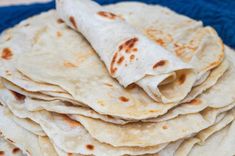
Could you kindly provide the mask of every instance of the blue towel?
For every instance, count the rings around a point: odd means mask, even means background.
[[[169,8],[179,13],[190,17],[194,19],[203,21],[204,25],[209,25],[215,28],[224,42],[231,47],[235,48],[235,0],[134,0],[151,4],[158,4]],[[22,20],[26,18],[37,14],[41,12],[49,10],[56,7],[54,2],[49,3],[41,4],[23,5],[4,7],[0,7],[0,32],[7,28],[11,27],[18,23]],[[118,2],[126,0],[95,0],[101,4],[109,4]],[[128,1],[134,1],[130,0]]]

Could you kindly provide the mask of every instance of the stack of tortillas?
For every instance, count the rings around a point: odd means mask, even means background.
[[[50,11],[25,20],[13,28],[5,31],[0,38],[0,74],[1,78],[0,91],[0,131],[2,132],[0,142],[0,153],[13,155],[52,156],[93,155],[104,156],[139,155],[170,156],[200,155],[205,156],[231,156],[235,154],[235,84],[235,54],[232,50],[225,46],[212,27],[204,27],[202,23],[178,14],[160,6],[133,2],[125,2],[107,6],[101,6],[90,0],[57,0],[57,10]]]

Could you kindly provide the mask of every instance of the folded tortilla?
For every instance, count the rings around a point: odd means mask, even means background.
[[[150,40],[144,35],[131,26],[122,18],[110,12],[106,9],[100,6],[94,2],[89,0],[73,0],[65,1],[61,0],[57,2],[57,10],[63,20],[74,29],[82,33],[94,48],[106,66],[111,76],[115,78],[125,87],[134,83],[141,87],[154,99],[165,103],[178,102],[184,98],[190,91],[196,80],[196,76],[192,70],[191,71],[192,66],[181,60],[173,54]],[[181,90],[180,94],[175,94],[178,93],[179,88]]]
[[[82,36],[69,29],[62,23],[57,23],[58,16],[52,11],[30,19],[25,21],[19,26],[14,29],[12,36],[14,38],[29,37],[28,33],[21,33],[21,25],[27,23],[31,23],[33,27],[29,26],[25,29],[33,35],[37,39],[30,51],[19,45],[14,40],[7,41],[7,45],[3,45],[2,49],[7,46],[11,49],[14,56],[16,55],[14,66],[19,71],[37,83],[53,84],[62,88],[72,95],[73,101],[69,100],[75,105],[79,105],[83,104],[91,108],[100,114],[109,115],[126,119],[138,120],[157,117],[166,113],[168,110],[177,105],[176,103],[170,104],[157,103],[152,100],[138,87],[133,86],[129,88],[125,89],[118,84],[115,80],[111,78],[100,61],[97,56]],[[202,93],[205,88],[204,88],[193,94],[193,98]],[[206,87],[208,90],[217,80],[213,80],[214,83],[212,83]],[[65,43],[70,43],[68,47]],[[40,94],[34,94],[35,97]],[[203,57],[199,60],[204,60]],[[27,42],[24,44],[31,44]],[[218,78],[223,75],[222,73]],[[41,31],[45,29],[47,31]]]

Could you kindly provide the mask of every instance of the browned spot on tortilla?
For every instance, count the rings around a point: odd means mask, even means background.
[[[58,20],[57,18],[57,23],[61,24],[65,22],[60,18]]]
[[[119,47],[119,51],[121,51],[123,49],[123,45],[120,45]]]
[[[113,13],[104,11],[101,11],[97,13],[99,15],[106,18],[111,19],[116,19],[118,16]]]
[[[110,72],[112,76],[116,71],[118,69],[114,67],[114,65],[116,61],[118,54],[117,52],[116,52],[113,57],[110,68]]]
[[[10,60],[12,58],[13,54],[10,48],[4,48],[2,51],[1,57],[6,60]]]
[[[117,63],[120,64],[124,61],[125,57],[124,59],[124,56],[122,56],[118,59]]]
[[[89,144],[85,146],[87,147],[86,148],[89,150],[94,150],[94,146],[90,144]]]
[[[14,91],[10,90],[11,92],[14,96],[16,100],[20,101],[24,101],[26,97],[26,96]]]
[[[126,55],[131,55],[132,52],[134,52],[133,50],[134,48],[137,52],[137,48],[135,48],[135,45],[137,41],[138,43],[138,39],[139,38],[135,37],[133,38],[132,38],[128,40],[123,43],[118,47],[118,51],[115,52],[113,58],[111,62],[110,68],[110,72],[112,76],[118,69],[118,65],[121,65],[125,59],[125,56],[124,58],[123,53],[131,53],[129,54]],[[125,63],[125,66],[128,66],[128,63]],[[130,56],[126,56],[129,57],[130,57]],[[131,56],[131,58],[132,57],[134,56]]]
[[[31,25],[30,24],[28,23],[23,26],[27,27]]]
[[[184,74],[183,74],[179,77],[178,82],[179,80],[179,84],[183,84],[184,83],[186,79],[186,75]]]
[[[125,51],[128,53],[133,49],[135,45],[138,41],[138,38],[134,37],[136,38],[133,38],[127,41],[123,44]]]
[[[14,148],[12,151],[13,154],[15,154],[21,151],[20,150],[19,148]]]
[[[158,112],[158,110],[149,110],[150,113],[154,113]]]
[[[188,103],[191,103],[189,104],[195,105],[199,105],[201,102],[201,100],[199,99],[194,99]]]
[[[113,87],[113,85],[108,83],[104,83],[106,86]]]
[[[135,59],[135,55],[131,55],[130,57],[130,61],[134,60]]]
[[[126,89],[131,89],[129,90],[134,89],[138,86],[137,85],[133,83],[133,84],[128,85]]]
[[[77,121],[70,119],[68,116],[64,115],[63,115],[63,120],[72,128],[74,128],[80,126],[81,124]]]
[[[73,156],[73,154],[71,153],[67,153],[67,156]]]
[[[120,99],[119,100],[123,102],[128,102],[130,100],[126,97],[122,96],[118,98]]]
[[[135,52],[139,49],[135,48],[134,47],[137,42],[138,42],[138,38],[134,37],[135,38],[130,39],[123,43],[119,46],[119,51],[122,51],[123,50],[127,52],[128,53],[132,51]]]
[[[68,68],[73,68],[77,66],[72,63],[67,61],[64,61],[64,66]]]
[[[73,16],[70,16],[69,19],[74,28],[77,29],[78,28],[75,20]]]
[[[173,39],[171,35],[167,33],[160,30],[158,30],[154,28],[147,28],[145,31],[145,33],[149,39],[153,40],[156,43],[161,46],[166,47],[166,45],[167,45],[173,41]]]
[[[5,155],[4,151],[0,151],[0,156],[4,156]]]
[[[114,119],[115,118],[109,115],[106,116],[110,119]]]
[[[185,49],[184,45],[183,45],[179,43],[175,43],[174,45],[175,49],[174,47],[177,57],[178,55],[179,57],[184,54]]]
[[[168,126],[167,125],[163,125],[162,129],[163,128],[164,129],[168,129]]]
[[[157,45],[158,43],[161,47],[162,46],[166,43],[161,39],[156,39]]]
[[[165,65],[166,65],[167,61],[166,60],[162,60],[158,62],[153,65],[153,69],[155,69],[159,67],[161,67]]]
[[[56,35],[58,36],[56,37],[61,37],[62,35],[63,34],[59,31],[57,31]]]
[[[15,142],[10,139],[8,137],[7,139],[9,142],[13,143]]]
[[[138,50],[138,48],[135,48],[134,47],[133,52],[137,52]]]

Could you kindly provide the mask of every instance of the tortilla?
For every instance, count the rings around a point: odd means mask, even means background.
[[[235,88],[231,87],[224,87],[230,85],[235,85],[234,80],[235,76],[234,71],[235,73],[235,66],[234,61],[235,57],[234,52],[229,48],[227,46],[225,51],[230,65],[229,69],[225,73],[225,71],[225,70],[228,66],[229,65],[225,62],[222,63],[221,66],[216,69],[211,74],[208,78],[209,79],[213,79],[217,77],[214,75],[221,75],[217,73],[217,72],[221,72],[220,70],[222,69],[222,74],[224,72],[224,74],[213,87],[208,90],[196,98],[191,100],[191,101],[180,105],[173,109],[172,109],[166,114],[162,116],[155,119],[149,119],[148,121],[156,122],[163,121],[171,119],[180,115],[198,112],[208,107],[216,108],[223,107],[230,104],[235,101],[235,97],[233,93]],[[213,80],[207,80],[209,81],[205,81],[202,85],[207,85],[207,84],[212,82],[213,84]],[[199,86],[194,89],[200,89],[200,87]],[[227,65],[224,66],[224,63]]]
[[[0,130],[2,133],[5,139],[6,139],[17,146],[18,147],[25,153],[32,155],[41,155],[41,151],[39,147],[38,141],[38,137],[35,135],[27,131],[26,129],[22,128],[15,123],[12,119],[12,115],[10,111],[5,108],[1,106],[0,109]]]
[[[48,25],[47,28],[47,33],[43,34],[46,36],[58,32],[64,35],[59,38],[56,37],[52,40],[47,40],[43,38],[40,42],[43,46],[45,44],[58,45],[50,47],[51,51],[48,51],[49,47],[44,53],[44,47],[38,52],[33,50],[29,53],[20,56],[17,60],[17,69],[35,81],[40,82],[44,82],[57,85],[68,91],[74,98],[76,100],[87,105],[100,114],[111,115],[111,116],[123,118],[129,120],[138,120],[157,117],[166,113],[171,108],[178,104],[167,104],[157,103],[150,99],[140,88],[136,87],[133,89],[124,89],[114,80],[110,78],[104,67],[96,55],[86,42],[83,37],[78,34],[76,34],[67,28],[63,24],[59,24],[49,16],[56,16],[54,12],[50,12],[51,15],[41,15],[38,20],[47,21],[47,24],[50,25],[47,20],[49,18],[52,23],[53,29]],[[64,43],[69,41],[71,46],[63,48],[59,46],[63,40]],[[83,61],[76,61],[76,57],[81,57],[78,59]],[[70,65],[70,66],[67,66],[69,59]],[[73,75],[72,77],[68,77],[67,75]],[[67,62],[66,67],[63,65]],[[63,53],[65,49],[67,53]],[[79,52],[75,51],[77,48]],[[71,67],[71,64],[75,65]]]
[[[18,156],[25,156],[21,150],[19,148],[12,144],[8,141],[6,140],[1,136],[0,139],[0,151],[1,155],[5,155]]]
[[[123,89],[115,80],[111,79],[98,58],[84,39],[84,38],[68,29],[64,24],[57,24],[57,17],[53,11],[52,11],[47,14],[43,14],[34,18],[22,22],[18,28],[14,28],[14,35],[19,36],[15,38],[27,38],[25,44],[30,44],[28,37],[32,37],[37,38],[37,42],[33,43],[33,48],[31,48],[29,52],[33,52],[35,49],[42,52],[50,50],[59,52],[51,54],[47,52],[43,53],[48,56],[43,56],[41,60],[37,61],[33,60],[28,62],[28,63],[32,65],[32,70],[25,72],[25,68],[23,73],[32,80],[36,81],[37,83],[42,82],[46,84],[50,84],[54,83],[55,86],[59,86],[68,91],[73,96],[74,101],[69,100],[76,105],[89,105],[92,109],[100,114],[109,115],[116,117],[123,118],[127,120],[140,120],[148,118],[155,118],[166,113],[168,110],[177,105],[178,104],[167,104],[157,103],[148,98],[140,88],[130,89]],[[41,73],[31,73],[36,71],[36,65],[34,66],[37,62],[40,64],[38,72]],[[61,45],[69,41],[71,43],[69,47],[66,46],[62,48]],[[41,55],[35,53],[31,56],[39,59]],[[48,64],[43,67],[43,64],[46,64],[45,60],[50,60],[50,65]],[[93,70],[101,73],[90,71],[88,73],[88,69],[98,67]],[[23,26],[28,23],[31,23],[32,27],[30,25],[26,28]],[[79,67],[73,67],[78,61]],[[95,83],[93,84],[87,83],[88,80]],[[80,92],[80,88],[84,88],[84,92]],[[23,59],[24,55],[21,60],[26,62],[27,58]],[[53,92],[47,92],[48,94],[55,95]],[[28,33],[22,33],[25,32],[33,32],[29,36]],[[85,52],[73,52],[76,50]],[[70,57],[70,53],[76,53]],[[52,60],[55,60],[54,64],[51,63]],[[193,95],[197,97],[200,93]],[[24,31],[19,31],[22,27]],[[94,62],[89,67],[90,62]],[[73,77],[68,77],[68,75],[73,75]],[[70,99],[61,99],[67,101]],[[26,48],[23,52],[27,52]],[[67,54],[63,54],[65,50]],[[101,76],[103,80],[99,80]],[[41,21],[39,26],[38,21]],[[41,31],[45,29],[48,31]],[[16,49],[14,52],[18,53]],[[72,35],[74,38],[71,40]],[[86,51],[92,51],[89,53]],[[93,97],[89,96],[93,94]],[[44,97],[39,98],[43,99]],[[64,56],[57,56],[62,55]]]
[[[17,116],[12,116],[12,120],[18,125],[21,127],[25,128],[25,129],[34,134],[40,136],[44,136],[46,135],[40,126],[41,125],[39,125],[33,121],[29,119],[26,118],[26,119],[15,117]]]
[[[164,104],[155,102],[145,94],[143,90],[138,87],[125,89],[118,84],[115,80],[111,78],[95,53],[82,36],[74,32],[66,27],[65,24],[58,24],[56,16],[54,11],[53,11],[34,18],[41,21],[40,27],[46,27],[48,31],[42,34],[43,37],[38,39],[39,45],[36,44],[37,50],[33,49],[30,52],[26,52],[17,58],[16,63],[16,68],[36,82],[41,82],[60,86],[73,96],[74,100],[87,105],[100,114],[109,115],[127,119],[137,120],[152,117],[156,117],[165,113],[176,104]],[[67,46],[62,48],[61,45],[67,42],[71,43]],[[55,32],[61,32],[62,36],[58,38]],[[48,45],[48,47],[40,46],[44,44]],[[67,66],[68,62],[71,62],[70,66]],[[32,29],[29,25],[28,30]],[[31,67],[27,66],[31,63]],[[46,26],[41,24],[46,23]],[[52,36],[55,39],[51,39]],[[71,66],[72,63],[75,66]]]
[[[99,154],[106,155],[123,155],[127,154],[132,155],[139,155],[147,153],[156,153],[165,147],[168,144],[163,144],[155,146],[142,148],[140,147],[114,147],[110,145],[102,143],[99,142],[92,138],[86,130],[79,123],[79,122],[74,121],[65,116],[57,114],[49,114],[51,113],[40,111],[42,112],[35,112],[34,115],[36,115],[36,119],[40,124],[49,137],[55,144],[56,145],[63,150],[69,153],[78,153],[87,155],[88,154],[101,155]]]
[[[61,156],[59,155],[58,155],[53,145],[50,141],[48,137],[39,137],[39,144],[41,149],[44,156]]]
[[[202,154],[206,156],[217,155],[230,156],[235,154],[234,148],[235,142],[235,138],[234,134],[235,130],[235,122],[233,121],[230,125],[226,126],[223,130],[219,131],[212,136],[202,145],[196,145],[189,154],[189,156],[196,156],[200,153],[204,153]]]
[[[78,102],[71,98],[72,97],[67,98],[63,96],[60,96],[61,94],[58,96],[59,95],[52,97],[54,96],[47,95],[49,94],[44,94],[40,92],[30,92],[23,89],[18,86],[17,86],[11,82],[3,78],[1,78],[1,83],[5,86],[3,87],[13,91],[20,93],[25,96],[36,99],[39,99],[47,101],[57,100],[66,101],[74,104],[79,106],[83,106],[86,107],[86,105],[82,105],[84,104]]]
[[[110,145],[101,143],[91,137],[84,127],[78,122],[71,119],[65,115],[43,111],[29,112],[24,107],[23,101],[16,98],[10,91],[6,90],[3,95],[6,97],[4,102],[15,115],[20,118],[29,118],[37,123],[39,123],[44,131],[54,143],[57,146],[68,153],[91,154],[98,155],[104,151],[106,151],[107,155],[125,155],[123,154],[138,155],[148,153],[155,153],[159,151],[165,147],[167,143],[145,148],[139,147],[114,147]],[[86,148],[87,145],[91,145],[95,147],[95,150],[91,149],[88,147]]]
[[[231,50],[232,49],[226,48],[227,59],[230,63],[232,66],[219,81],[217,84],[208,91],[203,94],[196,99],[188,103],[183,104],[171,110],[165,115],[159,118],[146,120],[144,121],[155,122],[165,121],[173,118],[176,117],[181,114],[186,114],[199,112],[207,107],[223,107],[230,104],[234,101],[234,96],[233,92],[234,88],[230,87],[226,87],[226,90],[222,90],[218,88],[224,88],[227,84],[231,84],[233,83],[234,75],[234,70],[233,59],[235,59]],[[75,107],[77,106],[71,107],[73,106],[69,107],[61,103],[62,104],[57,103],[53,104],[52,102],[51,105],[41,103],[41,107],[49,111],[54,111],[60,113],[75,114],[70,117],[74,118],[72,119],[76,119],[75,113],[81,115],[86,115],[84,116],[98,118],[90,115],[81,114]],[[211,83],[214,84],[220,76],[218,75],[221,75],[225,72],[228,67],[228,65],[227,61],[225,61],[217,68],[212,71],[210,76],[207,78],[213,80],[205,81],[202,85],[206,86]],[[122,120],[115,118],[117,120],[112,120],[110,121],[110,117],[106,118],[101,118],[101,116],[95,112],[91,110],[92,114],[96,114],[100,116],[99,118],[105,121],[111,122],[114,123],[123,124],[128,122],[129,121]],[[225,94],[228,95],[221,99],[215,100],[214,100],[210,97],[220,97]],[[200,87],[199,86],[194,89],[200,89]],[[38,104],[34,104],[33,106],[37,105]],[[61,107],[61,109],[58,108]],[[68,107],[67,109],[65,108]],[[69,109],[72,108],[74,109]],[[117,122],[115,121],[118,120]]]
[[[229,111],[229,113],[225,115],[225,117],[220,121],[216,124],[200,132],[194,137],[188,139],[183,142],[177,150],[175,154],[175,156],[187,156],[195,145],[198,144],[203,145],[209,137],[210,137],[215,133],[218,131],[219,131],[228,125],[232,122],[234,121],[235,117],[235,109]]]
[[[170,143],[168,146],[156,154],[156,156],[174,156],[174,154],[177,149],[181,144],[183,141],[184,140],[178,140],[178,141]]]
[[[182,68],[177,70],[178,66],[171,67],[172,61],[176,64],[180,64],[184,61],[177,60],[177,57],[170,52],[168,53],[162,49],[156,49],[161,46],[149,40],[142,34],[124,20],[119,18],[119,16],[100,6],[92,1],[65,1],[61,0],[57,2],[57,11],[62,19],[73,29],[82,33],[91,44],[105,64],[111,76],[115,78],[125,87],[133,83],[138,85],[145,90],[147,94],[155,100],[165,103],[176,102],[183,100],[190,91],[192,87],[196,82],[195,76],[200,80],[203,75],[194,75],[191,70],[187,70],[187,65]],[[194,30],[193,38],[196,38],[204,44],[196,48],[196,53],[202,49],[209,51],[219,50],[215,52],[210,59],[216,58],[218,53],[220,57],[218,64],[217,65],[221,63],[223,59],[223,45],[220,39],[216,35],[215,31],[210,28],[206,28],[204,29]],[[196,61],[200,64],[197,57],[192,58],[187,56],[185,63],[191,62],[194,65]],[[189,32],[182,32],[182,36],[177,39],[185,41],[185,38],[179,38]],[[110,30],[115,28],[115,35],[113,35],[113,31]],[[180,47],[177,42],[172,44]],[[170,54],[167,56],[162,56],[162,54]],[[175,59],[170,59],[172,55]],[[210,44],[206,42],[210,40]],[[181,93],[177,91],[181,89]],[[173,71],[175,73],[169,73]]]
[[[82,35],[74,32],[65,25],[53,10],[27,20],[6,32],[1,36],[0,49],[3,53],[7,51],[13,52],[5,58],[0,58],[0,74],[3,84],[0,83],[0,102],[5,106],[0,108],[0,129],[6,138],[10,139],[25,152],[29,152],[33,155],[40,155],[45,156],[50,155],[57,156],[105,155],[109,156],[130,155],[149,155],[172,156],[182,149],[187,153],[197,150],[204,150],[203,145],[196,145],[204,142],[208,149],[218,146],[213,143],[206,144],[226,126],[231,123],[234,118],[228,111],[235,107],[234,87],[228,87],[234,85],[235,56],[231,49],[226,48],[225,60],[223,54],[223,44],[212,28],[203,28],[201,23],[176,14],[169,10],[156,6],[149,6],[138,3],[121,3],[116,5],[107,7],[126,21],[132,26],[136,28],[136,32],[146,34],[148,42],[156,42],[158,46],[162,46],[182,62],[195,68],[188,68],[157,74],[153,77],[145,76],[145,82],[141,80],[142,88],[134,85],[123,88],[120,84],[110,77],[104,66],[97,56],[92,48]],[[160,102],[156,102],[143,91],[144,85],[154,82],[159,82],[159,88],[174,84],[175,80],[186,71],[191,73],[193,69],[193,79],[187,79],[188,90],[182,101],[172,98],[176,103],[165,104]],[[166,18],[169,22],[158,25],[154,22],[159,18],[160,23]],[[156,14],[153,18],[140,15],[144,12],[148,14]],[[226,138],[224,144],[232,143],[232,139]],[[174,50],[174,44],[175,44],[184,50]],[[168,42],[168,36],[173,36],[174,41]],[[27,46],[22,46],[17,42],[21,38],[21,42]],[[221,151],[222,156],[226,153],[228,148]],[[171,23],[175,26],[162,27]],[[159,35],[163,42],[159,43]],[[16,135],[11,129],[17,130]],[[161,36],[158,30],[164,32]],[[136,7],[141,10],[131,9]],[[144,22],[139,22],[142,17]],[[227,134],[232,137],[227,129]],[[181,99],[180,95],[174,94]]]
[[[102,142],[110,144],[114,146],[138,146],[143,147],[152,146],[173,141],[184,138],[186,136],[191,135],[200,131],[214,124],[218,115],[223,112],[229,110],[234,107],[235,103],[230,105],[219,109],[206,109],[200,113],[190,114],[182,116],[169,120],[157,123],[133,123],[122,125],[117,125],[99,120],[86,117],[80,116],[79,120],[81,123],[93,137]]]
[[[140,86],[154,99],[158,101],[162,101],[166,103],[179,101],[184,98],[190,90],[195,81],[195,76],[192,72],[192,70],[186,70],[192,67],[185,63],[160,46],[157,45],[142,34],[132,27],[117,15],[114,14],[103,8],[94,2],[89,0],[90,1],[57,1],[56,5],[57,11],[62,19],[70,26],[76,30],[82,33],[91,44],[105,64],[111,76],[117,79],[119,83],[126,87],[129,85],[134,83]],[[160,90],[158,86],[162,83],[166,83],[166,88],[171,81],[174,86],[181,75],[183,75],[186,74],[186,83],[183,82],[181,86],[177,85],[182,89],[182,94],[170,97],[164,89]],[[113,34],[111,30],[115,30],[115,38]],[[177,73],[178,70],[182,70],[182,72]]]

